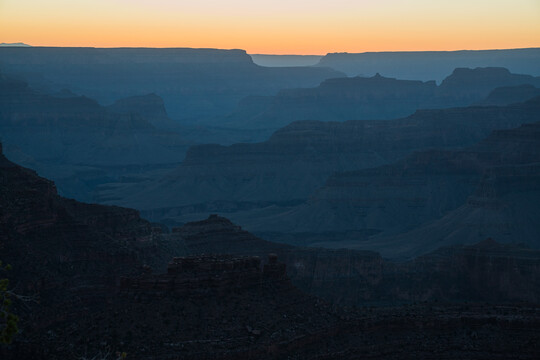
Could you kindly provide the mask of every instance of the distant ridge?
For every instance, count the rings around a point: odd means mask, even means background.
[[[440,81],[455,68],[464,67],[470,68],[481,67],[505,67],[514,73],[540,76],[540,48],[523,48],[521,49],[469,50],[449,51],[413,51],[379,52],[349,53],[330,53],[324,56],[316,66],[329,67],[345,73],[349,76],[372,76],[378,72],[387,77],[394,77],[402,79],[426,80],[433,80]]]
[[[294,121],[305,120],[337,121],[356,120],[384,120],[400,118],[413,114],[417,109],[444,108],[467,106],[484,100],[495,88],[529,84],[540,88],[540,77],[511,73],[508,69],[499,67],[480,67],[475,69],[465,68],[457,68],[437,86],[435,81],[404,80],[382,76],[378,73],[371,77],[351,77],[328,79],[315,88],[283,89],[274,96],[251,96],[240,101],[236,109],[222,122],[230,127],[261,129],[277,129]],[[535,91],[519,90],[498,92],[492,100],[502,104],[509,104],[513,102],[521,102],[535,96]]]
[[[18,43],[0,43],[0,46],[5,47],[31,47],[33,46],[20,42],[16,42]]]
[[[330,69],[317,67],[294,67],[274,68],[262,67],[254,64],[251,57],[243,50],[198,49],[192,48],[109,48],[37,47],[26,48],[16,47],[0,47],[0,59],[3,74],[14,75],[25,73],[29,85],[38,88],[46,87],[53,93],[67,88],[79,94],[96,99],[100,104],[108,105],[122,98],[145,95],[152,93],[158,94],[163,100],[167,112],[172,119],[184,120],[192,122],[199,117],[214,116],[227,113],[233,110],[239,100],[249,95],[273,95],[283,88],[312,87],[329,78],[344,76],[344,74]]]
[[[307,66],[313,66],[317,64],[323,56],[321,55],[283,55],[261,54],[249,54],[253,60],[254,63],[261,66],[274,67],[284,67]]]

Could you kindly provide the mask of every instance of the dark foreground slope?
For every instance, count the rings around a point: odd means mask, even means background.
[[[242,50],[234,50],[171,48],[166,49],[146,48],[55,48],[51,47],[9,48],[0,48],[0,66],[3,72],[24,77],[34,86],[51,91],[56,91],[66,87],[75,92],[96,99],[102,104],[107,105],[121,98],[155,93],[163,98],[167,111],[174,120],[220,115],[232,110],[240,99],[251,94],[262,95],[271,95],[284,88],[315,86],[325,79],[342,75],[342,73],[327,68],[305,67],[270,68],[255,65],[250,56]]]
[[[14,164],[0,154],[1,198],[0,217],[2,254],[3,260],[12,264],[15,270],[13,274],[23,285],[13,284],[16,288],[24,291],[29,290],[50,293],[75,293],[79,290],[83,291],[103,290],[103,286],[114,286],[116,275],[133,273],[153,253],[156,245],[153,229],[149,222],[141,219],[136,210],[80,203],[58,196],[53,182],[37,176],[33,171]],[[66,301],[71,301],[70,296],[66,296]]]
[[[331,249],[299,247],[267,241],[253,235],[222,217],[214,215],[205,220],[188,223],[179,228],[175,228],[169,238],[181,248],[183,255],[209,254],[264,255],[270,252],[276,254],[287,266],[287,272],[294,284],[305,291],[336,303],[352,305],[369,304],[396,304],[415,301],[439,301],[536,302],[540,301],[540,283],[537,277],[540,270],[540,251],[521,245],[503,245],[489,239],[472,246],[448,246],[406,262],[397,263],[385,260],[376,252],[345,249]],[[428,237],[422,240],[427,243],[432,239]]]
[[[538,309],[538,252],[517,248],[506,248],[490,242],[471,248],[448,250],[402,265],[380,263],[378,267],[352,265],[347,259],[366,257],[366,253],[349,251],[349,258],[343,252],[323,250],[316,257],[317,249],[296,249],[259,240],[221,217],[187,225],[170,235],[162,234],[130,209],[83,204],[57,196],[53,183],[9,161],[0,153],[0,239],[2,261],[12,263],[14,271],[8,273],[13,291],[35,299],[24,302],[16,299],[14,311],[21,317],[14,344],[0,346],[1,359],[53,359],[118,358],[125,352],[128,359],[272,359],[293,358],[357,359],[359,354],[375,359],[389,358],[412,359],[440,352],[439,358],[510,359],[534,359],[539,355],[538,336],[540,317]],[[362,304],[365,299],[393,301],[440,299],[438,305],[354,309],[332,306],[295,288],[285,273],[287,268],[298,274],[310,261],[315,280],[337,291],[363,297],[343,298],[342,302]],[[272,255],[263,263],[259,257],[241,255],[237,253],[263,253],[270,250],[281,251],[289,265],[282,264],[279,257]],[[446,305],[442,300],[486,300],[494,305]],[[369,279],[357,294],[349,285],[363,277]],[[224,252],[234,255],[202,255],[171,258],[176,254],[201,253]],[[374,297],[379,284],[385,284],[386,298]],[[514,305],[526,301],[529,305]]]
[[[111,355],[118,351],[127,351],[132,359],[174,357],[203,358],[207,356],[252,358],[251,352],[262,353],[272,344],[289,343],[293,338],[309,335],[311,331],[325,332],[327,328],[337,325],[339,314],[317,300],[296,290],[285,276],[285,266],[273,263],[260,270],[260,259],[206,258],[189,260],[195,267],[160,277],[148,275],[148,263],[162,272],[173,255],[181,252],[174,243],[164,242],[160,231],[138,216],[134,210],[81,203],[59,197],[53,183],[38,176],[33,172],[13,164],[0,153],[0,239],[2,261],[12,265],[14,270],[8,274],[13,292],[33,298],[26,302],[15,302],[15,310],[21,319],[19,326],[23,332],[17,336],[15,344],[0,348],[3,359],[51,359],[82,358]],[[214,264],[226,264],[225,273],[208,270]],[[154,285],[164,283],[168,285],[160,289]],[[259,341],[263,329],[263,340]]]

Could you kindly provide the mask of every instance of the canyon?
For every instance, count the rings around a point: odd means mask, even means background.
[[[159,180],[136,185],[126,189],[124,194],[114,193],[122,199],[110,203],[138,208],[149,218],[160,221],[166,219],[181,223],[205,216],[211,213],[221,212],[252,230],[262,231],[262,227],[257,228],[256,217],[270,217],[302,205],[316,193],[334,173],[373,168],[390,164],[414,152],[432,148],[449,149],[472,145],[488,136],[494,129],[507,129],[535,121],[538,117],[538,98],[523,103],[504,106],[474,107],[433,110],[421,110],[407,118],[385,121],[317,122],[313,121],[295,122],[275,132],[268,141],[252,144],[237,144],[229,146],[209,145],[195,146],[189,149],[185,159],[179,167]],[[260,214],[254,215],[253,209],[260,209]]]
[[[0,301],[0,331],[5,323],[5,308],[19,317],[13,342],[0,340],[0,358],[5,359],[374,359],[537,359],[540,355],[540,84],[537,49],[483,51],[334,54],[318,57],[282,56],[251,56],[242,50],[195,49],[0,47]],[[280,66],[258,66],[257,61]]]

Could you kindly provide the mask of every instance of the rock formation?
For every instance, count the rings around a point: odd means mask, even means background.
[[[527,75],[512,74],[506,68],[479,68],[473,69],[457,68],[437,86],[435,81],[426,81],[401,80],[383,77],[378,73],[372,77],[337,78],[324,81],[318,87],[312,88],[282,90],[274,97],[249,97],[242,100],[236,110],[222,121],[232,127],[264,129],[264,128],[277,129],[294,121],[307,120],[337,121],[356,120],[383,120],[394,119],[410,115],[419,109],[446,108],[471,105],[484,99],[493,90],[499,87],[517,86],[527,84],[540,87],[540,78]],[[535,96],[524,97],[524,92],[513,102],[523,102]]]
[[[487,98],[483,100],[476,103],[476,105],[487,106],[491,106],[495,105],[500,106],[509,105],[509,104],[522,102],[535,97],[540,96],[540,89],[532,85],[524,84],[526,85],[510,86],[497,88],[490,93]]]
[[[174,128],[177,122],[170,119],[167,114],[164,103],[162,98],[155,94],[151,93],[143,96],[134,96],[117,100],[107,108],[113,112],[118,113],[134,113],[140,115],[154,126],[158,128]]]

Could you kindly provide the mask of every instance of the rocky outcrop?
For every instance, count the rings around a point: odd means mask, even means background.
[[[355,250],[295,247],[266,241],[252,235],[226,219],[218,216],[212,216],[205,220],[189,223],[173,232],[169,241],[180,243],[186,254],[229,254],[242,255],[253,254],[261,256],[272,251],[287,265],[287,272],[293,284],[309,293],[339,304],[375,304],[423,301],[500,301],[504,302],[521,301],[534,303],[540,300],[538,294],[540,267],[540,251],[518,245],[505,245],[489,240],[470,246],[446,247],[406,262],[397,263],[382,259],[377,253]],[[436,242],[436,238],[425,237],[422,242]],[[403,245],[393,244],[397,248]]]
[[[499,87],[504,87],[526,85],[540,86],[540,77],[510,73],[509,69],[503,68],[498,68],[489,67],[485,68],[478,68],[474,69],[464,68],[456,68],[451,75],[444,79],[437,90],[438,92],[439,101],[443,102],[447,99],[456,103],[473,103],[482,99],[489,95],[490,92]],[[523,101],[528,100],[529,98],[520,100]]]
[[[382,260],[378,254],[372,252],[360,251],[317,249],[298,247],[266,241],[251,234],[229,220],[218,215],[211,215],[207,220],[188,223],[173,230],[170,236],[172,241],[181,245],[186,254],[219,254],[256,255],[262,257],[269,253],[274,253],[286,264],[288,273],[294,285],[307,292],[336,302],[351,302],[351,299],[369,299],[373,294],[372,285],[380,280],[382,272]]]
[[[137,277],[125,277],[120,279],[120,288],[124,291],[153,295],[189,296],[202,295],[209,292],[226,293],[232,291],[240,291],[252,288],[259,288],[263,286],[279,287],[284,290],[288,286],[292,286],[286,275],[286,264],[278,263],[276,254],[270,254],[267,263],[261,268],[261,257],[253,256],[238,257],[223,255],[204,255],[185,257],[176,257],[169,263],[166,274],[160,275],[144,275]]]

